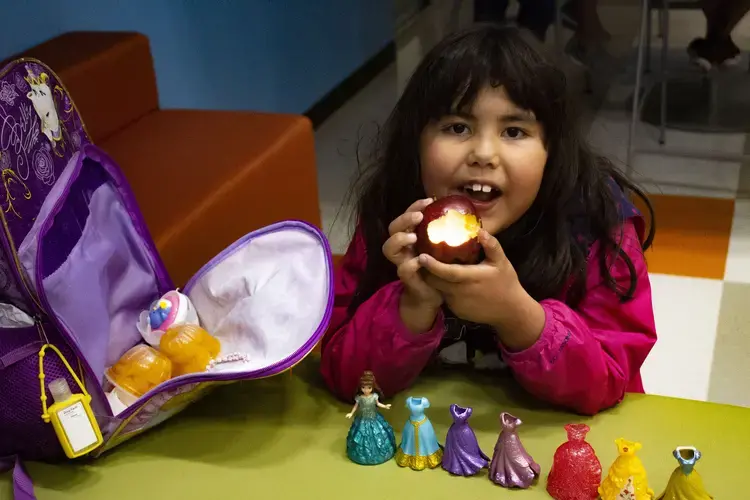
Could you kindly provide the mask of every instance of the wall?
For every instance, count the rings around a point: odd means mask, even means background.
[[[393,39],[392,2],[384,0],[74,0],[68,2],[52,2],[48,0],[0,0],[3,22],[0,32],[0,60],[66,31],[79,30],[129,30],[141,32],[150,37],[162,106],[169,108],[240,109],[302,113]]]

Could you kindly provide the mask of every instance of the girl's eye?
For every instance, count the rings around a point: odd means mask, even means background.
[[[508,127],[502,134],[511,139],[522,139],[528,135],[521,129],[517,127]]]
[[[449,125],[444,129],[448,132],[455,135],[463,135],[469,132],[469,127],[464,124],[460,123],[457,123]]]

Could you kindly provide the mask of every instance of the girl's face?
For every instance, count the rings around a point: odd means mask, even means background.
[[[361,390],[363,394],[363,395],[368,396],[372,393],[372,386],[367,385],[363,385],[362,387],[361,385]]]
[[[483,227],[491,234],[497,234],[519,219],[531,206],[539,190],[547,158],[542,127],[531,113],[518,107],[510,100],[502,87],[487,87],[478,93],[471,109],[461,110],[455,115],[450,115],[428,125],[421,134],[420,153],[422,183],[427,195],[440,197],[452,194],[464,194],[473,201],[482,220]]]

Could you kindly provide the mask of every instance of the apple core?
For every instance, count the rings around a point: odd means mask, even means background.
[[[427,227],[427,234],[431,243],[436,244],[444,243],[449,246],[454,247],[460,246],[477,237],[481,225],[477,217],[472,214],[465,214],[449,208],[443,216],[436,219],[429,223]]]

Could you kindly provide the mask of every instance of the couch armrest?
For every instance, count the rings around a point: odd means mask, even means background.
[[[202,266],[222,250],[244,234],[282,220],[299,219],[321,227],[313,130],[309,120],[300,116],[265,113],[210,111],[162,110],[150,114],[101,145],[120,164],[134,192],[146,222],[174,283],[182,285]]]

